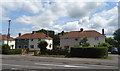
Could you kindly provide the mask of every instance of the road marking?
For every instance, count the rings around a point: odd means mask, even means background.
[[[85,68],[89,68],[85,66],[81,66],[69,65],[64,65],[52,64],[47,64],[35,63],[36,65],[40,65],[51,66],[55,66],[68,67],[74,67],[79,68],[80,67]]]
[[[32,68],[36,68],[43,69],[41,68],[46,69],[53,69],[48,67],[44,67],[32,66],[23,65],[19,65],[7,64],[1,64],[4,65],[12,66],[21,67]]]

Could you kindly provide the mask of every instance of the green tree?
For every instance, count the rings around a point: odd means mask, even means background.
[[[80,46],[85,47],[87,47],[91,45],[87,42],[88,40],[86,36],[85,38],[84,38],[79,42]]]
[[[120,27],[119,29],[115,31],[113,35],[114,35],[114,38],[118,43],[120,47]]]
[[[48,44],[46,41],[40,41],[38,44],[38,48],[40,48],[41,52],[41,54],[45,54],[45,51],[48,49],[46,48]]]
[[[10,49],[10,46],[6,44],[3,44],[2,47],[2,54],[7,54]]]
[[[36,33],[42,32],[43,33],[53,38],[54,36],[54,34],[55,32],[51,30],[39,29],[41,30],[36,31]]]
[[[116,46],[117,44],[117,43],[113,38],[110,37],[105,39],[106,41],[106,43],[108,43],[112,46]]]
[[[109,47],[111,45],[108,43],[102,43],[98,45],[101,47]]]

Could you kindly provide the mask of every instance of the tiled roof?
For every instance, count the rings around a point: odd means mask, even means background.
[[[28,34],[23,34],[22,36],[15,38],[18,39],[30,39],[28,38],[32,39],[39,38],[52,39],[51,37],[46,37],[46,34],[42,33],[33,33],[35,34],[31,33],[26,33]]]
[[[77,31],[72,31],[60,37],[61,38],[74,38],[77,37],[75,38],[80,37],[105,37],[105,35],[103,35],[98,32],[94,30],[89,30],[91,31],[81,31],[83,32]]]
[[[2,40],[7,40],[7,35],[2,35]],[[14,40],[14,38],[12,37],[10,37],[9,40]]]

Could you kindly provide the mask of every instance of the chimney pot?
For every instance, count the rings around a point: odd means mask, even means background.
[[[37,31],[32,31],[32,34],[35,34],[36,32]]]
[[[19,33],[19,38],[21,35],[21,33]]]
[[[80,28],[80,32],[83,32],[83,28]]]
[[[104,29],[102,29],[102,33],[104,36]]]

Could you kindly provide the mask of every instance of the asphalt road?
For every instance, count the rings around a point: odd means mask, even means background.
[[[98,59],[94,59],[78,58],[63,58],[47,57],[43,57],[31,56],[27,55],[29,56],[13,55],[3,55],[2,58],[2,69],[5,70],[3,69],[18,70],[22,70],[29,71],[33,70],[31,71],[38,69],[36,70],[41,69],[48,69],[48,71],[52,69],[118,69],[118,55],[108,55],[113,58],[111,59],[113,60],[106,60]]]

